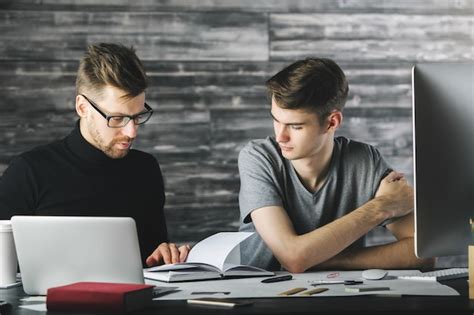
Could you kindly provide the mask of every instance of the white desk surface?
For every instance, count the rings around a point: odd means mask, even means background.
[[[261,283],[262,277],[184,282],[172,283],[168,283],[150,280],[146,280],[147,283],[162,287],[178,287],[179,291],[169,293],[154,299],[161,300],[177,300],[207,297],[232,298],[259,298],[278,297],[278,293],[297,287],[302,287],[309,290],[315,288],[310,282],[312,280],[327,280],[330,273],[334,273],[334,271],[320,271],[316,272],[307,272],[299,274],[293,274],[293,280],[271,283]],[[337,277],[329,279],[336,280],[361,280],[365,283],[356,286],[366,286],[389,287],[391,290],[383,291],[357,292],[345,292],[345,284],[321,284],[316,287],[324,287],[330,289],[324,292],[310,296],[313,297],[372,295],[396,296],[407,295],[446,296],[456,296],[460,294],[450,287],[435,281],[406,280],[396,279],[398,275],[412,274],[417,271],[409,270],[389,270],[387,276],[381,280],[363,280],[360,271],[339,271]],[[225,295],[220,293],[206,295],[205,294],[195,295],[190,293],[194,292],[231,292]],[[283,298],[308,297],[306,296],[297,294]],[[278,275],[284,272],[277,272]]]

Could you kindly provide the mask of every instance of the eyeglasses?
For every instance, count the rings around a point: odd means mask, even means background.
[[[111,128],[119,128],[124,127],[132,120],[135,125],[141,125],[145,123],[149,120],[153,113],[152,109],[149,105],[145,103],[145,107],[146,111],[131,116],[127,115],[106,115],[103,111],[99,109],[98,105],[89,99],[83,94],[78,94],[85,98],[96,111],[104,117],[107,121],[107,126]]]

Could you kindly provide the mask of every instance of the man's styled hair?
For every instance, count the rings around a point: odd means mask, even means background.
[[[133,47],[128,48],[121,44],[106,43],[90,44],[80,62],[76,82],[76,95],[91,92],[100,95],[101,90],[107,85],[115,87],[126,92],[125,98],[132,98],[143,92],[147,87],[147,79],[143,65],[137,56]]]
[[[329,59],[319,58],[308,58],[310,59],[300,60],[288,66],[273,76],[266,82],[267,92],[270,99],[274,99],[277,105],[282,108],[289,109],[303,109],[315,113],[319,116],[321,123],[334,109],[342,111],[346,101],[349,89],[344,73],[338,65],[333,61]]]

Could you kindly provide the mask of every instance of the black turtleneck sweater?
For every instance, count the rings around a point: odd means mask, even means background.
[[[136,222],[140,246],[142,261],[162,242],[168,241],[166,224],[163,209],[165,200],[163,180],[159,165],[154,157],[149,154],[133,149],[122,159],[112,159],[86,141],[81,134],[78,123],[75,129],[65,138],[47,145],[41,146],[22,154],[13,160],[0,179],[0,219],[9,219],[14,215],[103,216],[120,217],[132,217]]]

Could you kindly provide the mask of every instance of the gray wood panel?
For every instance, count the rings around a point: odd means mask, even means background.
[[[132,1],[124,0],[108,0],[104,1],[88,0],[1,0],[0,8],[7,9],[36,10],[82,10],[135,11],[214,11],[279,12],[310,12],[343,13],[368,12],[413,14],[411,13],[434,14],[441,12],[461,15],[473,13],[473,4],[471,0],[382,0],[316,0],[312,1],[304,0],[241,0],[237,1],[227,0],[208,0],[204,1],[194,0],[136,0]]]
[[[342,15],[338,14],[270,14],[270,29],[271,37],[270,52],[272,60],[293,60],[314,55],[324,56],[338,60],[365,61],[412,61],[465,60],[470,60],[474,59],[473,42],[474,37],[472,16],[449,16],[443,15],[423,16],[417,15],[363,14]]]
[[[135,46],[140,52],[140,59],[147,60],[266,60],[268,47],[267,19],[265,14],[232,12],[226,13],[132,12],[81,12],[59,11],[54,12],[42,11],[0,11],[0,57],[5,60],[13,59],[44,60],[77,60],[82,56],[85,46],[90,43],[103,41],[118,42]]]

